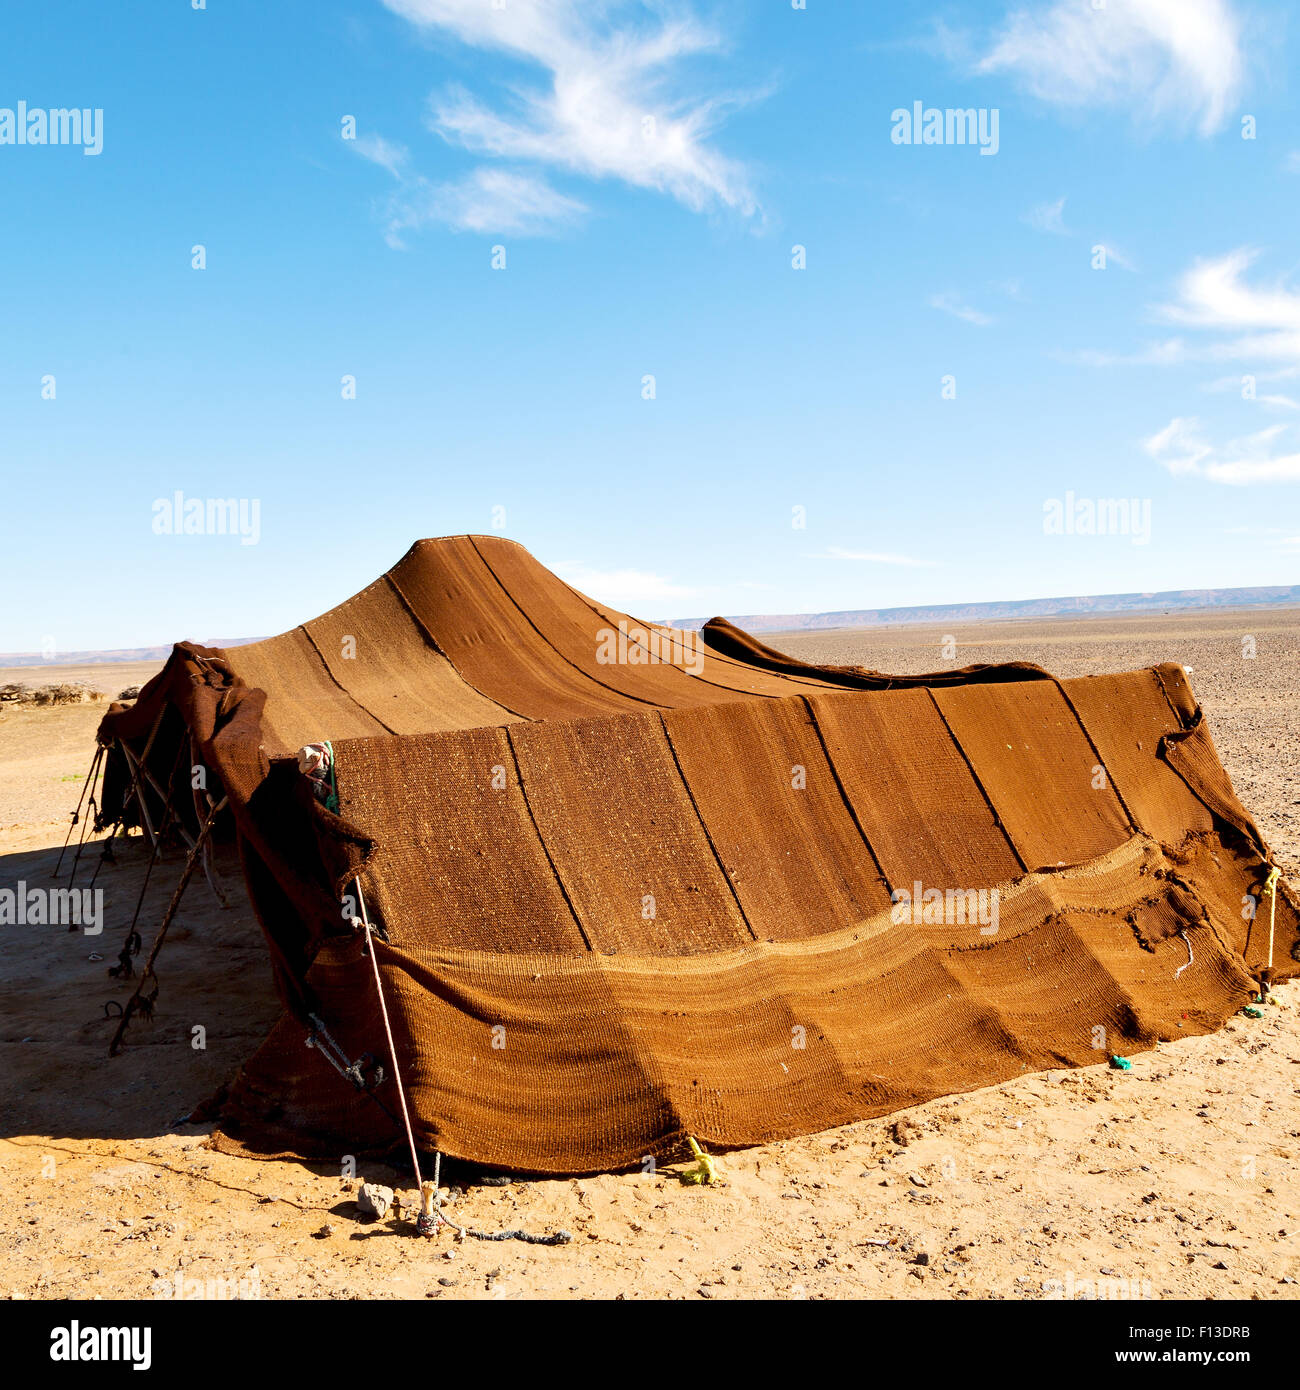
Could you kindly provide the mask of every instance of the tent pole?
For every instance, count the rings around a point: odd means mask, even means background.
[[[123,812],[134,794],[140,807],[151,841],[155,839],[139,785],[140,779],[140,770],[146,762],[162,723],[163,716],[167,707],[165,702],[159,709],[150,731],[138,763],[129,748],[125,740],[118,736],[116,740],[128,762],[133,774],[131,784],[123,801]]]
[[[202,865],[210,887],[222,907],[227,908],[229,904],[215,877],[215,871],[212,865],[210,841],[203,846]],[[142,764],[140,770],[143,777],[159,796],[166,799],[170,799],[170,793],[164,791],[148,768]],[[197,842],[182,822],[177,818],[176,825],[177,831],[188,847],[194,849]],[[205,808],[198,802],[196,794],[196,808],[201,813]],[[208,809],[212,804],[212,798],[208,796]],[[141,809],[144,810],[144,803],[141,799]]]
[[[100,816],[100,812],[96,797],[97,781],[91,781],[86,807],[86,817],[83,821],[77,849],[70,869],[69,888],[74,884],[76,873],[85,844],[88,828],[93,829]],[[102,775],[103,760],[100,759],[98,765]]]
[[[117,968],[110,968],[110,974],[116,973],[125,978],[132,974],[131,956],[138,952],[140,939],[136,930],[137,924],[154,867],[161,859],[161,844],[151,850],[132,919],[121,951],[118,956],[119,964]],[[160,840],[165,835],[169,825],[176,813],[169,794],[159,829]],[[184,743],[178,745],[176,759],[171,772],[171,786],[175,786],[175,777],[184,749]]]
[[[221,881],[216,869],[211,840],[204,842],[202,849],[202,866],[209,886],[223,909],[228,909],[230,905],[221,885]],[[193,797],[196,816],[201,818],[206,809],[211,810],[213,800],[211,795],[204,787],[204,795],[207,801],[206,808],[200,799],[200,791],[196,786],[193,790]],[[196,743],[192,730],[189,736],[192,768],[200,765]]]
[[[148,835],[153,852],[157,852],[159,848],[158,837],[154,829],[140,785],[142,775],[146,775],[143,763],[137,761],[134,755],[124,741],[119,740],[119,744],[134,775],[131,789],[140,811],[143,825]]]
[[[180,879],[176,885],[141,975],[139,985],[125,1008],[109,1049],[109,1056],[116,1056],[131,1016],[140,1007],[143,987],[150,976],[169,927],[178,909],[181,900],[198,863],[202,844],[210,832],[218,814],[225,808],[229,797],[224,797],[214,806],[200,829],[198,839],[189,854]]]
[[[96,750],[82,788],[77,806],[72,814],[70,826],[54,870],[52,876],[57,879],[65,853],[69,843],[73,829],[79,824],[82,807],[85,801],[86,795],[105,752],[105,746],[97,743]]]

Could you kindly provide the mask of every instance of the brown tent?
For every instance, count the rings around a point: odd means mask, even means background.
[[[221,1145],[252,1153],[378,1153],[402,1143],[395,1055],[417,1143],[426,1149],[522,1171],[580,1172],[619,1167],[678,1149],[686,1135],[731,1147],[822,1129],[1036,1069],[1090,1063],[1219,1026],[1272,977],[1297,973],[1297,903],[1229,782],[1180,666],[1061,681],[1025,663],[903,677],[798,663],[717,618],[697,636],[635,621],[577,593],[510,541],[469,536],[418,542],[396,566],[351,600],[282,636],[225,651],[182,643],[133,706],[112,708],[99,732],[107,757],[102,815],[160,833],[164,818],[195,844],[214,804],[230,819],[286,1012],[215,1104]],[[319,744],[329,775],[305,775],[296,753]],[[204,768],[206,795],[191,796],[191,762]]]

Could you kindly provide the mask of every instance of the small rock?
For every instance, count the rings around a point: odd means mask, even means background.
[[[911,1143],[922,1138],[922,1132],[919,1126],[912,1120],[904,1118],[896,1120],[891,1126],[890,1132],[893,1139],[899,1146],[906,1147]]]
[[[362,1213],[381,1219],[386,1216],[392,1205],[394,1196],[393,1189],[385,1186],[363,1182],[358,1193],[358,1206]]]

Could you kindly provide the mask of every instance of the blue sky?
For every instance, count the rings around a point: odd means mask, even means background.
[[[586,590],[643,616],[767,613],[1296,581],[1300,478],[1300,98],[1287,81],[1300,41],[1285,4],[1214,0],[1125,0],[884,6],[825,0],[671,4],[521,0],[206,0],[109,7],[92,0],[15,10],[0,57],[0,255],[5,585],[0,650],[101,648],[283,631],[369,583],[419,536],[499,530]],[[259,537],[157,534],[155,503],[175,495],[257,501]],[[102,148],[4,143],[4,109],[102,109]],[[1048,534],[1044,506],[1069,498],[1149,502],[1150,534]],[[914,105],[997,114],[998,145],[897,143],[898,118]]]

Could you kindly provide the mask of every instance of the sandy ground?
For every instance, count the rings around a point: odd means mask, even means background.
[[[224,912],[201,881],[192,886],[159,964],[161,991],[156,1020],[134,1024],[124,1053],[110,1061],[104,1005],[130,988],[106,976],[139,893],[144,855],[137,838],[100,870],[106,925],[100,937],[47,927],[3,927],[0,943],[0,1293],[21,1298],[227,1296],[334,1298],[1136,1297],[1295,1298],[1300,1278],[1300,984],[1284,987],[1259,1021],[1239,1016],[1218,1034],[1158,1046],[1121,1073],[1102,1067],[1043,1073],[835,1131],[722,1156],[719,1186],[685,1187],[668,1172],[483,1186],[471,1169],[444,1170],[452,1217],[482,1230],[571,1231],[572,1243],[557,1247],[416,1238],[409,1222],[362,1219],[338,1166],[241,1160],[204,1149],[202,1128],[176,1121],[249,1055],[277,1012],[259,936],[231,862],[222,863],[233,906]],[[1178,660],[1187,664],[1234,782],[1293,878],[1300,875],[1297,700],[1300,612],[1003,623],[958,631],[955,660],[943,661],[940,628],[786,635],[770,640],[799,655],[903,671],[1018,657],[1067,675]],[[0,711],[0,887],[48,881],[87,762],[100,706]],[[154,874],[140,921],[148,944],[181,863],[175,852]],[[400,1186],[394,1171],[375,1164],[361,1175]],[[90,854],[77,879],[84,886],[98,859]],[[1256,657],[1243,657],[1243,636],[1255,637]],[[103,688],[131,683],[106,672]]]

